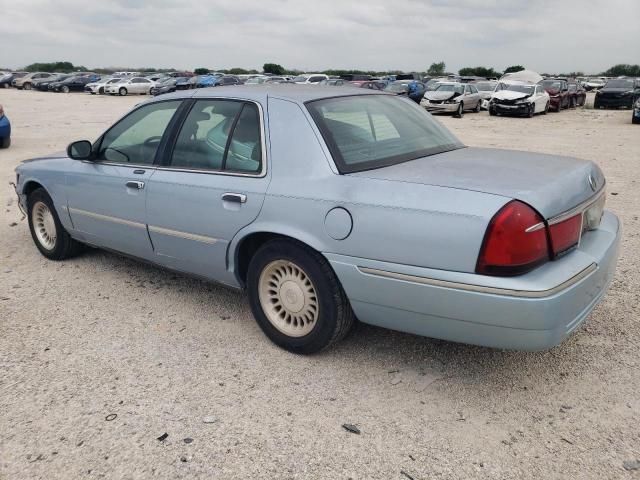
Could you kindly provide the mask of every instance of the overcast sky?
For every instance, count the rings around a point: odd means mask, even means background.
[[[520,64],[539,72],[583,71],[597,73],[617,63],[640,63],[640,0],[362,0],[357,2],[346,0],[193,0],[0,0],[0,67],[18,68],[31,63],[62,60],[89,67],[170,67],[190,69],[201,66],[212,68],[246,67],[260,69],[265,62],[279,63],[286,67],[310,71],[331,68],[354,68],[368,70],[425,70],[432,62],[445,61],[449,72],[465,66],[487,66],[502,70],[511,64]]]

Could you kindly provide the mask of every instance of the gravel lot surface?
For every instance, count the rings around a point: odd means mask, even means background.
[[[490,117],[485,113],[439,118],[467,144],[572,155],[597,161],[608,178],[608,207],[622,217],[625,231],[618,271],[610,291],[582,329],[561,346],[543,353],[507,352],[449,343],[361,325],[337,347],[312,357],[295,356],[272,346],[253,321],[245,295],[96,250],[64,263],[49,262],[36,251],[8,183],[14,179],[13,169],[23,159],[64,149],[71,140],[93,138],[143,97],[113,98],[0,90],[0,99],[15,129],[11,148],[0,153],[0,479],[154,478],[377,479],[640,479],[640,470],[627,470],[640,455],[640,337],[639,310],[640,286],[640,127],[630,124],[630,112],[581,109],[527,119]],[[349,433],[342,424],[356,425],[361,434]]]

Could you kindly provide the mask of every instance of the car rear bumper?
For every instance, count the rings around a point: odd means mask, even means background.
[[[610,212],[605,212],[599,229],[585,234],[579,248],[558,260],[548,263],[525,275],[507,278],[421,268],[330,254],[326,255],[344,288],[356,315],[363,322],[383,327],[435,338],[490,347],[523,350],[543,350],[557,345],[581,325],[605,293],[615,271],[621,234],[619,219]]]

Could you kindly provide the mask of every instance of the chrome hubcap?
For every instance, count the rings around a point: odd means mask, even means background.
[[[308,276],[302,269],[292,262],[283,260],[277,260],[268,264],[264,269],[259,278],[259,297],[262,309],[269,321],[280,331],[289,337],[301,337],[310,333],[316,324],[318,316],[319,306],[315,288]]]
[[[49,208],[45,203],[39,201],[33,206],[32,213],[32,221],[34,230],[37,238],[42,247],[48,250],[52,250],[55,247],[57,236],[56,228],[54,218]]]

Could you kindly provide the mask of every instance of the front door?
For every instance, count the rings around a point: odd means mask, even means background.
[[[172,151],[150,179],[147,192],[147,223],[157,262],[172,268],[230,284],[236,284],[234,276],[226,269],[227,249],[229,244],[239,230],[255,220],[262,206],[269,179],[266,170],[265,140],[261,108],[253,102],[217,99],[202,99],[195,101],[177,137]]]
[[[95,145],[95,159],[91,161],[76,161],[66,176],[68,210],[76,233],[88,243],[108,248],[141,258],[153,259],[153,252],[146,227],[146,202],[148,183],[155,170],[153,165],[160,142],[181,101],[167,101],[146,105],[136,109],[113,126]]]

